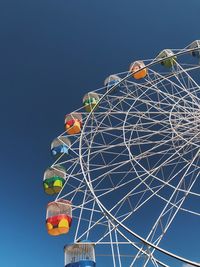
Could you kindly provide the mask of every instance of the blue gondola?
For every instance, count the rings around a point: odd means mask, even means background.
[[[64,136],[61,136],[53,140],[53,142],[51,144],[51,152],[54,157],[59,157],[64,154],[67,154],[68,156],[70,149],[71,143],[68,137]]]
[[[107,88],[107,90],[108,90],[115,85],[121,81],[121,78],[119,76],[115,75],[111,75],[107,77],[104,82],[104,86],[108,87]]]
[[[95,267],[96,265],[95,255],[94,244],[90,244],[92,243],[89,241],[82,241],[82,242],[65,246],[64,248],[65,258],[65,267]]]

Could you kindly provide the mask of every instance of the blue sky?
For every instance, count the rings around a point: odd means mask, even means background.
[[[0,79],[1,101],[0,109],[1,129],[0,145],[1,149],[1,226],[0,230],[1,240],[1,249],[0,265],[10,267],[42,267],[46,266],[51,267],[63,266],[63,246],[67,241],[67,237],[52,238],[47,235],[45,228],[45,210],[48,197],[44,195],[42,185],[43,171],[53,162],[49,152],[49,147],[53,138],[63,131],[63,123],[65,114],[81,106],[82,97],[87,91],[100,87],[108,75],[126,70],[133,60],[151,58],[155,57],[159,51],[165,48],[182,48],[196,39],[200,39],[199,27],[200,21],[199,13],[200,7],[200,0],[170,0],[166,1],[154,0],[139,1],[131,0],[33,0],[0,0]]]

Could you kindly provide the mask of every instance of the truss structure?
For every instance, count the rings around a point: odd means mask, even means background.
[[[143,60],[149,73],[144,79],[135,80],[130,72],[125,72],[116,74],[121,80],[111,88],[103,87],[94,91],[100,98],[98,103],[89,114],[82,108],[75,110],[83,116],[83,127],[80,134],[69,136],[71,142],[70,155],[64,155],[55,161],[51,167],[64,166],[67,171],[65,187],[57,196],[56,200],[63,198],[71,201],[73,206],[73,219],[72,230],[74,238],[73,242],[87,239],[96,245],[97,263],[99,257],[107,257],[108,266],[120,267],[131,266],[180,266],[184,263],[194,266],[200,266],[195,257],[198,253],[200,210],[199,200],[200,192],[200,161],[200,67],[196,58],[191,55],[193,51],[198,51],[187,47],[181,50],[172,50],[176,57],[173,61],[171,68],[162,67],[160,59]],[[197,231],[193,238],[191,243],[191,231]],[[67,135],[65,131],[57,138]],[[190,255],[195,256],[192,260]]]

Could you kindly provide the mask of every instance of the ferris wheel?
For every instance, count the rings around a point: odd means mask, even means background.
[[[200,69],[199,61],[200,56],[200,40],[193,42],[184,49],[166,49],[160,52],[154,59],[133,61],[128,71],[112,75],[105,79],[103,87],[85,94],[82,107],[66,115],[65,120],[65,132],[59,135],[51,144],[51,151],[56,161],[45,171],[43,184],[45,192],[49,195],[57,196],[47,206],[46,224],[48,233],[53,235],[67,234],[70,238],[66,238],[65,255],[65,267],[88,266],[102,266],[102,258],[106,259],[106,266],[122,267],[131,266],[137,267],[150,266],[183,266],[183,262],[192,266],[200,266],[198,243],[200,238],[200,207],[199,203],[200,191]]]

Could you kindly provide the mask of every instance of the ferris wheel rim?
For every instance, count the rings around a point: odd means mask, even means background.
[[[124,229],[141,241],[151,247],[169,256],[188,264],[191,264],[195,266],[200,266],[200,264],[196,262],[189,260],[185,258],[172,253],[167,250],[164,249],[159,246],[157,246],[146,240],[136,233],[132,231],[111,214],[98,198],[95,193],[91,185],[90,180],[89,182],[87,178],[84,169],[83,163],[82,146],[83,138],[85,127],[90,118],[95,110],[97,106],[97,103],[92,110],[90,112],[87,117],[80,136],[79,149],[80,164],[84,178],[88,187],[92,193],[97,204],[102,212],[114,221]],[[130,77],[131,77],[132,73],[129,73],[128,75],[123,78],[116,84],[112,87],[99,99],[98,104],[105,99],[105,97],[111,93],[114,89]],[[199,48],[191,48],[193,49],[189,49],[181,51],[173,55],[173,56],[165,57],[164,60],[172,58],[174,56],[178,56],[199,50]],[[163,61],[163,59],[159,59],[161,60],[156,60],[151,62],[144,67],[139,70],[138,70],[133,73],[136,73],[146,68],[150,67]]]

